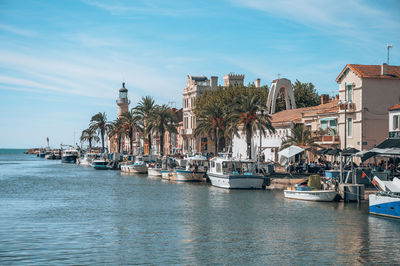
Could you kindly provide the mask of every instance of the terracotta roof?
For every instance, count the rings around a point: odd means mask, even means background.
[[[400,109],[400,104],[398,104],[389,108],[390,111],[395,110],[396,110]]]
[[[314,116],[324,114],[333,113],[337,113],[339,108],[337,98],[328,103],[316,106],[299,108],[295,109],[285,110],[279,112],[271,115],[271,123],[283,123],[287,122],[300,123],[304,115],[310,115]]]
[[[356,75],[362,78],[387,79],[400,79],[400,66],[398,66],[386,65],[387,69],[387,74],[385,75],[381,75],[381,65],[369,65],[351,64],[347,64],[343,69],[336,79],[336,82],[338,82],[342,76],[343,76],[347,69],[350,69],[355,72]]]

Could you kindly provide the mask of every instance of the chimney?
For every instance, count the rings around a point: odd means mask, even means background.
[[[388,65],[385,63],[383,63],[381,67],[381,75],[384,76],[382,75],[387,75],[387,72],[388,68],[387,70]]]
[[[210,79],[211,83],[210,81],[210,85],[211,89],[215,90],[218,85],[218,77],[216,76],[211,76]]]
[[[322,94],[321,97],[321,104],[324,104],[329,103],[329,95],[327,94]]]
[[[254,82],[256,88],[260,88],[260,80],[261,82],[260,78],[257,78]]]

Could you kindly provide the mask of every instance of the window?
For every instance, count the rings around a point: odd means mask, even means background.
[[[328,127],[328,121],[326,120],[321,120],[321,128],[322,130],[326,130]]]
[[[398,129],[399,129],[399,117],[398,115],[394,115],[393,118],[393,130]]]
[[[347,92],[347,101],[353,101],[353,97],[351,96],[353,96],[352,91],[353,85],[351,84],[347,85],[346,84]]]
[[[347,137],[352,137],[352,118],[348,118],[347,129]]]
[[[220,173],[222,172],[221,163],[217,163],[216,166],[216,170],[219,174]]]

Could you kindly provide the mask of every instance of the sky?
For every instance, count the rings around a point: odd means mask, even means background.
[[[45,146],[47,136],[52,147],[77,142],[82,130],[88,127],[91,116],[99,112],[106,112],[108,120],[114,120],[117,115],[116,99],[122,82],[126,83],[132,108],[143,96],[150,95],[160,104],[168,103],[174,107],[182,107],[182,93],[187,81],[187,75],[219,76],[219,83],[223,83],[222,76],[228,73],[245,74],[245,85],[261,77],[261,84],[270,86],[272,80],[279,76],[303,82],[313,82],[318,93],[337,94],[338,88],[335,79],[346,64],[381,64],[387,61],[387,44],[394,45],[390,52],[390,65],[400,65],[400,1],[392,0],[372,1],[300,0],[200,0],[196,1],[178,0],[133,0],[129,1],[79,0],[58,1],[35,0],[0,0],[0,148],[24,148]]]

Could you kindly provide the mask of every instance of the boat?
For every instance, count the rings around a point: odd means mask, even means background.
[[[207,172],[208,166],[208,161],[206,157],[200,155],[197,155],[189,157],[186,160],[186,166],[183,168],[175,168],[174,174],[173,177],[175,181],[203,181],[204,178]]]
[[[148,168],[145,162],[144,161],[142,156],[137,156],[139,157],[136,157],[135,161],[133,164],[128,162],[124,164],[121,165],[121,171],[126,173],[141,174],[147,174],[148,170]]]
[[[376,175],[373,179],[373,184],[378,188],[378,192],[375,194],[369,194],[369,212],[372,214],[390,217],[395,218],[400,218],[400,179],[396,177],[393,178],[393,181],[383,181],[379,179]]]
[[[95,153],[85,153],[84,155],[78,158],[77,159],[76,163],[79,165],[84,166],[92,166],[92,161],[97,158],[95,157],[99,155]]]
[[[109,169],[108,164],[109,162],[104,158],[99,158],[101,159],[96,159],[92,161],[92,167],[96,170],[107,170]]]
[[[264,182],[264,176],[256,172],[256,167],[257,163],[254,161],[246,159],[236,159],[231,157],[225,156],[215,157],[210,160],[210,167],[207,173],[212,185],[218,187],[232,189],[262,189]]]
[[[76,160],[78,156],[78,151],[75,149],[69,148],[71,149],[63,150],[62,152],[61,159],[63,163],[76,163]]]
[[[37,155],[39,158],[45,158],[46,154],[46,150],[42,149],[40,149]]]
[[[326,186],[331,189],[322,190],[321,179],[319,175],[310,175],[309,180],[297,185],[290,187],[284,191],[284,197],[286,198],[299,200],[312,201],[316,201],[329,202],[335,200],[337,195],[337,191],[333,187]]]

